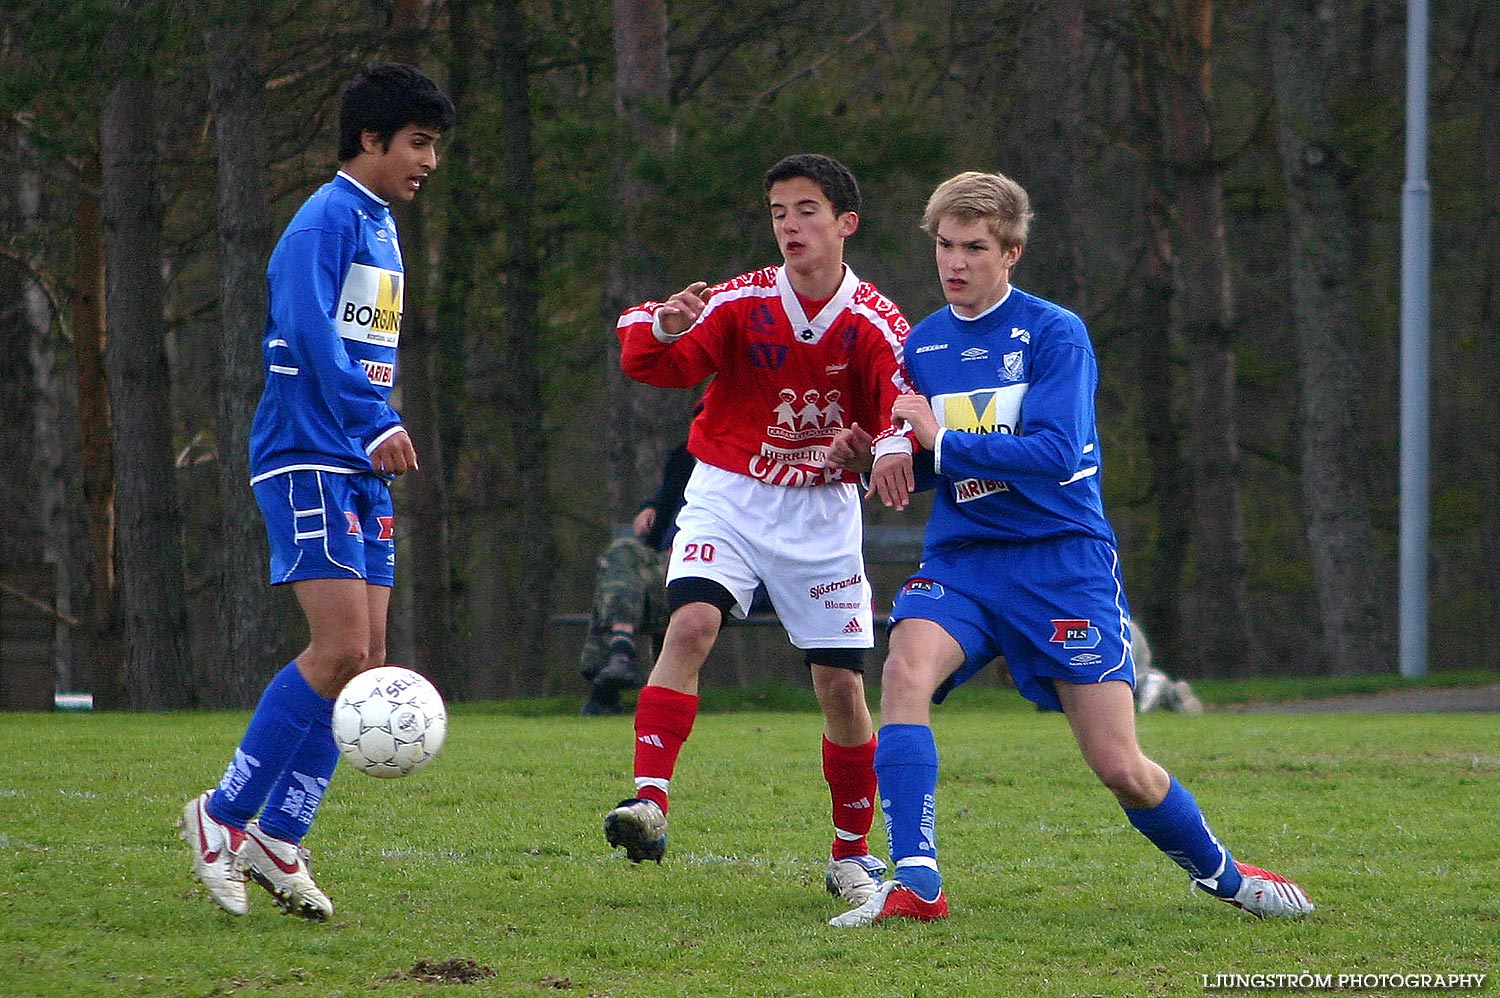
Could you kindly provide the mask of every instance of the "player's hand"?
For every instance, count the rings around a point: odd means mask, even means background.
[[[940,426],[926,397],[915,393],[907,393],[898,396],[893,404],[891,417],[893,425],[904,432],[907,427],[914,433],[918,443],[928,450],[932,448]]]
[[[872,451],[873,437],[855,422],[838,432],[830,446],[825,461],[825,467],[842,471],[851,471],[861,474],[869,473],[873,458]]]
[[[646,506],[637,513],[632,522],[632,528],[635,535],[638,539],[644,540],[651,530],[656,522],[657,512],[654,507]]]
[[[372,466],[377,473],[400,476],[408,471],[418,470],[417,455],[409,436],[404,429],[391,435],[371,452],[370,459]]]
[[[684,333],[697,321],[706,307],[709,295],[702,294],[708,286],[706,282],[698,281],[691,284],[682,290],[670,296],[659,311],[658,316],[662,330],[668,334],[674,336]]]
[[[901,451],[883,455],[875,464],[870,477],[870,487],[866,494],[866,498],[878,496],[885,507],[900,511],[905,510],[910,503],[910,497],[916,485],[912,455]]]

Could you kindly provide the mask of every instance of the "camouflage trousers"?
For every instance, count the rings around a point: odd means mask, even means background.
[[[589,624],[580,655],[580,674],[590,682],[608,660],[611,631],[617,622],[632,625],[635,631],[638,660],[649,669],[651,636],[661,635],[667,623],[665,580],[668,553],[655,551],[633,537],[622,537],[612,542],[599,558]]]

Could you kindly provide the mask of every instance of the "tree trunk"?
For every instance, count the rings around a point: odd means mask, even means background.
[[[448,93],[457,110],[459,124],[450,140],[442,167],[446,177],[445,223],[436,292],[434,377],[439,408],[437,445],[446,461],[441,467],[444,495],[456,499],[463,495],[457,484],[460,471],[480,462],[475,448],[468,447],[472,418],[470,379],[477,371],[491,336],[478,328],[469,304],[477,292],[477,257],[493,231],[493,221],[482,206],[480,170],[472,162],[480,138],[470,123],[482,113],[470,93],[475,74],[477,42],[473,28],[473,3],[450,4],[448,19]],[[452,519],[450,538],[464,539],[450,554],[449,585],[455,600],[455,617],[474,631],[481,631],[481,606],[486,607],[485,618],[500,613],[498,604],[476,601],[467,615],[461,599],[482,569],[463,559],[464,544],[473,544],[478,526],[470,504],[456,501],[446,514]],[[446,687],[442,676],[432,677],[441,690],[465,698],[495,695],[492,671],[470,665],[470,656],[456,656]]]
[[[268,551],[261,517],[249,483],[248,446],[250,427],[264,380],[261,346],[267,305],[265,273],[272,229],[266,196],[262,80],[254,60],[264,51],[268,34],[257,7],[248,7],[243,20],[235,17],[236,4],[210,13],[204,31],[210,86],[210,105],[216,137],[220,287],[220,372],[217,443],[222,533],[218,606],[220,646],[203,666],[202,685],[215,704],[251,708],[286,650],[286,635],[291,625],[289,600],[269,587]]]
[[[545,640],[552,604],[556,556],[550,482],[550,456],[543,375],[540,367],[538,302],[541,295],[534,215],[536,188],[530,96],[531,30],[519,0],[499,3],[499,89],[504,147],[501,169],[501,224],[506,235],[502,291],[502,313],[505,318],[505,382],[503,388],[513,459],[511,494],[516,498],[513,527],[506,541],[519,553],[517,597],[513,601],[519,624],[515,647],[519,666],[507,679],[510,694],[539,693],[540,670],[529,666],[545,661]],[[496,465],[491,472],[499,476],[503,470]]]
[[[1500,384],[1500,10],[1493,4],[1480,5],[1478,42],[1481,101],[1481,155],[1483,184],[1482,204],[1488,205],[1481,234],[1485,292],[1480,303],[1480,327],[1476,335],[1478,362],[1482,375],[1478,382],[1491,388]],[[1481,605],[1477,633],[1489,634],[1500,628],[1500,463],[1490,460],[1476,462],[1480,486],[1480,581]],[[1500,408],[1492,396],[1482,410],[1479,437],[1493,447],[1500,441]],[[1478,657],[1470,663],[1474,667],[1500,671],[1500,647],[1492,642],[1479,642]]]
[[[75,210],[73,233],[73,290],[71,302],[79,418],[83,498],[90,556],[88,568],[89,591],[83,657],[91,663],[89,681],[100,707],[122,707],[127,703],[117,581],[114,564],[115,540],[115,468],[108,378],[105,367],[105,331],[104,230],[98,193],[99,177],[98,161],[90,156],[83,165],[82,180]]]
[[[1016,62],[1012,79],[1021,104],[1010,136],[1000,144],[1008,152],[1000,168],[1026,187],[1036,218],[1016,283],[1081,314],[1085,311],[1081,211],[1086,210],[1083,189],[1084,150],[1083,75],[1086,70],[1084,51],[1084,9],[1082,0],[1061,0],[1032,7],[1022,33],[1021,49],[1030,57]]]
[[[411,608],[391,628],[402,640],[391,643],[393,659],[409,646],[413,666],[443,690],[456,692],[461,682],[455,672],[448,498],[437,370],[440,352],[435,336],[442,327],[436,322],[429,262],[425,203],[420,196],[416,202],[396,207],[406,278],[406,308],[402,320],[400,350],[401,415],[419,451],[421,471],[401,478],[399,488],[406,502],[397,508],[402,561],[410,566],[401,573],[411,581],[410,594],[393,600],[393,608]],[[394,53],[396,60],[419,65],[427,55],[423,42],[429,4],[423,0],[397,0],[393,9]]]
[[[623,310],[650,297],[659,298],[677,289],[662,289],[664,267],[661,256],[641,235],[641,213],[656,202],[659,193],[638,169],[641,159],[670,148],[674,142],[669,103],[668,21],[666,0],[612,0],[615,65],[615,130],[616,137],[615,238],[606,269],[604,297],[605,376],[610,422],[609,512],[613,522],[628,521],[641,497],[648,494],[668,449],[683,439],[693,399],[692,393],[656,389],[630,381],[620,369],[616,321]]]
[[[1145,238],[1141,249],[1142,263],[1127,299],[1137,340],[1137,365],[1144,438],[1151,475],[1156,531],[1141,577],[1126,580],[1133,613],[1151,633],[1158,660],[1180,664],[1187,661],[1181,638],[1181,613],[1183,580],[1191,539],[1192,478],[1183,457],[1183,439],[1178,401],[1181,392],[1180,359],[1175,352],[1169,320],[1173,297],[1171,276],[1173,265],[1169,206],[1159,157],[1145,164],[1143,197]],[[1157,147],[1162,126],[1157,100],[1160,90],[1160,66],[1153,41],[1138,35],[1132,50],[1132,139],[1143,151]]]
[[[71,541],[71,519],[67,505],[70,480],[66,386],[59,353],[59,336],[40,272],[45,264],[39,254],[28,262],[34,277],[25,282],[19,314],[28,331],[28,350],[36,401],[33,417],[38,493],[37,513],[43,540],[42,560],[53,567],[54,653],[55,690],[63,691],[87,689],[77,681],[71,625],[74,583],[78,573]],[[40,235],[43,224],[43,176],[33,148],[23,138],[16,143],[17,205],[21,224],[30,238]]]
[[[1338,140],[1325,89],[1338,74],[1330,35],[1335,14],[1323,0],[1280,0],[1271,4],[1271,76],[1277,105],[1276,138],[1288,194],[1289,266],[1292,309],[1300,347],[1301,470],[1309,545],[1324,642],[1334,675],[1392,671],[1394,662],[1388,620],[1393,597],[1368,516],[1368,498],[1361,480],[1369,461],[1357,408],[1363,382],[1358,355],[1359,329],[1350,295],[1355,284],[1350,207],[1339,176],[1343,166],[1335,150]]]
[[[1168,23],[1163,108],[1165,158],[1174,175],[1175,326],[1189,352],[1190,441],[1193,475],[1193,533],[1195,560],[1190,626],[1200,658],[1198,674],[1243,677],[1259,671],[1259,658],[1251,644],[1244,520],[1239,495],[1240,462],[1237,435],[1235,359],[1232,347],[1232,306],[1225,240],[1222,177],[1212,149],[1211,107],[1211,0],[1172,0]]]
[[[172,443],[171,377],[164,346],[161,262],[161,207],[156,193],[155,91],[150,74],[143,68],[112,85],[105,98],[100,125],[109,340],[106,353],[118,475],[117,509],[121,591],[126,651],[126,688],[130,706],[141,710],[194,705],[195,693],[187,668],[181,538]]]

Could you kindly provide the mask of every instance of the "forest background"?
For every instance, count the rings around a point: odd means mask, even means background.
[[[267,587],[265,542],[245,470],[248,422],[261,388],[265,257],[291,212],[332,173],[337,92],[359,67],[384,60],[419,63],[453,95],[460,119],[415,207],[398,213],[409,277],[397,401],[423,460],[397,487],[399,566],[390,658],[424,670],[455,700],[575,690],[574,654],[549,619],[587,606],[597,550],[654,487],[664,450],[681,438],[692,393],[651,390],[621,377],[613,320],[626,305],[777,261],[758,178],[791,151],[825,151],[854,168],[866,199],[848,259],[916,321],[942,303],[919,211],[933,184],[963,169],[1002,170],[1029,188],[1037,218],[1015,282],[1082,314],[1100,355],[1104,485],[1134,607],[1165,661],[1185,676],[1354,675],[1396,670],[1400,211],[1404,148],[1406,4],[1397,0],[1141,0],[1002,3],[949,0],[557,0],[511,3],[482,0],[5,0],[0,5],[0,502],[0,558],[9,597],[54,621],[60,687],[93,690],[100,707],[247,706],[304,637],[288,594]],[[1432,376],[1431,670],[1499,668],[1500,558],[1500,337],[1500,10],[1488,0],[1433,5],[1431,28]],[[870,523],[905,522],[869,503]]]

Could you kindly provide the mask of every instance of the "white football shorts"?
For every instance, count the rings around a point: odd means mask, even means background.
[[[677,523],[667,575],[668,584],[679,578],[705,578],[723,585],[735,598],[734,617],[746,617],[757,585],[762,581],[792,644],[798,648],[873,648],[872,591],[863,563],[861,491],[855,483],[836,483],[807,488],[776,486],[700,462],[691,475]]]

